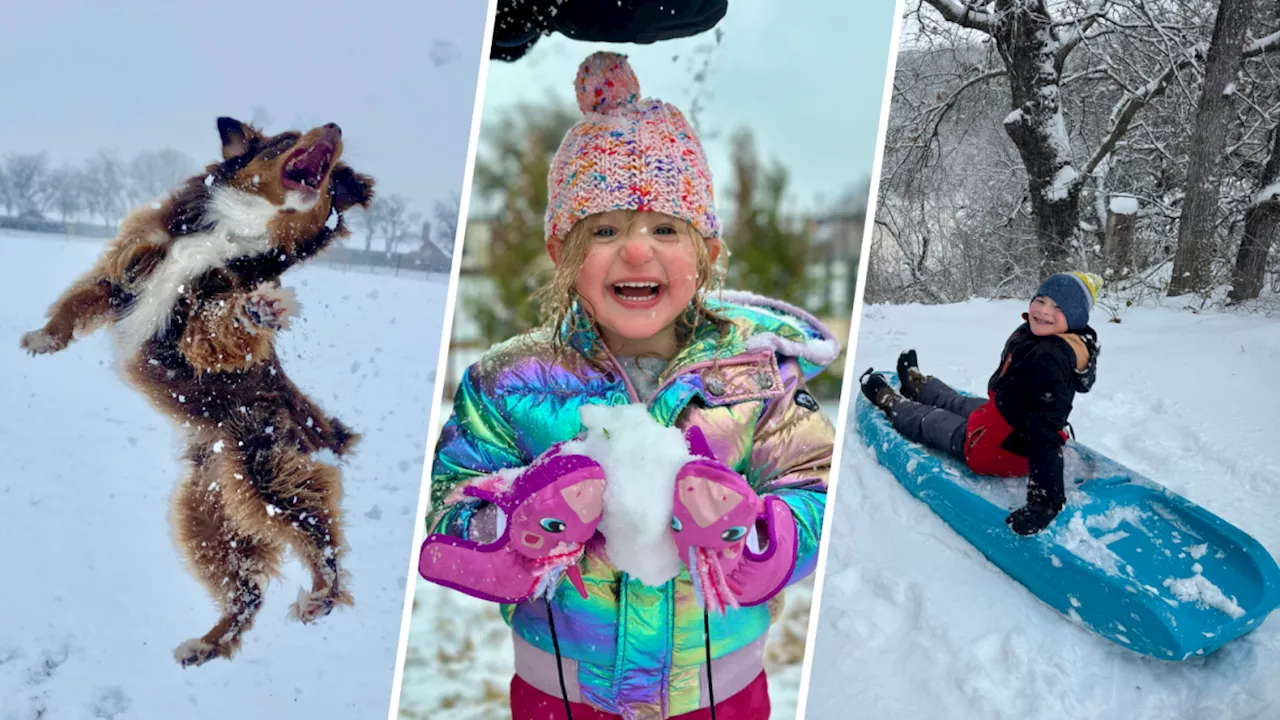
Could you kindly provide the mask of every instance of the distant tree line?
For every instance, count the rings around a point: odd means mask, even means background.
[[[0,159],[0,228],[94,235],[111,235],[129,210],[162,197],[187,178],[200,171],[200,166],[186,154],[172,149],[142,151],[127,162],[114,152],[103,151],[79,163],[66,162],[55,166],[45,152],[8,154]],[[417,268],[435,272],[448,272],[452,264],[452,251],[457,230],[460,194],[434,203],[429,217],[412,209],[412,201],[402,195],[380,193],[368,210],[352,214],[353,245],[338,250],[342,262]]]

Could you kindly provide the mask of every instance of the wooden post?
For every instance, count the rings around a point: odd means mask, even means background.
[[[1133,243],[1139,208],[1139,201],[1132,196],[1116,195],[1110,200],[1104,240],[1104,254],[1108,268],[1112,271],[1113,277],[1123,277],[1128,275],[1132,266]]]

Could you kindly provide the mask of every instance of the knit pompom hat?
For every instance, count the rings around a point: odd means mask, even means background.
[[[1043,281],[1032,298],[1043,296],[1052,299],[1063,312],[1070,330],[1080,330],[1088,324],[1090,313],[1096,301],[1098,291],[1103,286],[1103,279],[1096,274],[1084,272],[1064,272],[1052,275]]]
[[[545,217],[545,238],[565,238],[574,223],[593,214],[617,210],[660,212],[687,221],[705,238],[719,237],[720,225],[715,210],[711,176],[702,146],[683,114],[674,106],[655,99],[640,98],[639,83],[624,54],[597,51],[580,65],[575,82],[577,102],[584,115],[566,134],[551,163],[548,178],[548,205]]]

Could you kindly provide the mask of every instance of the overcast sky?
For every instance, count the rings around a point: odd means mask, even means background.
[[[552,93],[572,105],[574,75],[581,60],[599,48],[627,53],[640,81],[641,94],[671,102],[688,114],[694,94],[701,94],[703,108],[698,121],[719,197],[728,194],[730,185],[728,135],[743,124],[754,130],[761,154],[781,160],[791,171],[791,191],[800,207],[810,207],[821,197],[829,201],[871,175],[895,9],[894,0],[730,0],[728,13],[718,26],[722,40],[710,53],[709,72],[701,88],[694,80],[715,40],[714,31],[694,37],[648,45],[607,45],[575,42],[558,35],[541,39],[530,53],[514,64],[492,62],[489,66],[484,103],[484,116],[492,118],[519,101],[540,101]]]
[[[382,192],[407,195],[423,211],[461,189],[487,5],[486,0],[444,0],[352,3],[329,0],[269,0],[202,2],[171,0],[45,0],[5,3],[0,30],[0,154],[46,150],[55,163],[81,160],[103,149],[116,149],[126,161],[139,150],[175,148],[202,165],[217,158],[220,146],[214,118],[226,114],[248,120],[259,106],[269,113],[268,132],[335,122],[344,129],[347,162],[378,179]]]

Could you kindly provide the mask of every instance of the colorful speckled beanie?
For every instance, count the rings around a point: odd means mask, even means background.
[[[546,238],[564,238],[576,222],[590,215],[616,210],[657,211],[689,222],[704,238],[719,237],[720,225],[715,212],[712,182],[705,154],[691,126],[678,108],[655,99],[639,98],[639,82],[623,54],[597,51],[581,64],[575,80],[576,99],[585,117],[568,131],[551,163],[548,179],[548,206],[545,218]]]

